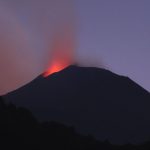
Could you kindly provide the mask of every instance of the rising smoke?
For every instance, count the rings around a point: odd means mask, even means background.
[[[44,77],[54,72],[58,71],[71,64],[74,60],[73,50],[74,48],[74,23],[73,6],[71,0],[8,0],[0,0],[0,68],[1,72],[0,79],[0,95],[3,95],[16,89],[26,84],[44,72]]]

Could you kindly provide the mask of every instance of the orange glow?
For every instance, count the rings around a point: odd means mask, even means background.
[[[42,75],[45,77],[47,77],[52,74],[60,71],[64,69],[69,66],[69,64],[65,64],[58,62],[54,62],[56,63],[53,63],[49,69]]]
[[[51,43],[53,44],[51,46],[50,44],[51,54],[50,52],[51,57],[49,61],[49,66],[47,70],[43,73],[43,76],[46,77],[52,74],[60,71],[72,64],[74,61],[74,47],[75,49],[74,31],[73,27],[72,22],[70,23],[66,23],[59,28],[57,28],[56,32],[54,32],[53,38]]]
[[[60,71],[67,67],[73,63],[73,53],[74,49],[73,46],[74,46],[72,41],[73,41],[67,34],[65,38],[65,36],[62,38],[59,36],[55,38],[54,39],[53,47],[52,48],[52,54],[51,52],[52,57],[50,61],[49,67],[42,76],[46,77],[52,74]]]

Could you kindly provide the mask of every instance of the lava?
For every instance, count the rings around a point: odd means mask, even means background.
[[[60,71],[72,64],[74,61],[74,50],[75,48],[74,43],[74,39],[73,30],[70,26],[69,24],[66,28],[64,33],[60,32],[55,33],[54,37],[53,38],[53,43],[51,49],[51,59],[49,61],[49,66],[47,70],[43,73],[43,76],[46,77],[52,74]]]
[[[54,73],[56,73],[64,69],[70,65],[66,63],[54,62],[47,70],[47,71],[43,73],[44,78],[45,77],[49,77],[48,76]]]

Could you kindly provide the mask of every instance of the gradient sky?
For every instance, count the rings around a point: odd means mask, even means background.
[[[79,43],[78,48],[78,54],[80,57],[80,61],[86,65],[90,64],[96,66],[103,66],[111,70],[116,73],[128,76],[149,91],[150,91],[150,29],[150,0],[77,0],[78,17],[80,17],[78,39]]]

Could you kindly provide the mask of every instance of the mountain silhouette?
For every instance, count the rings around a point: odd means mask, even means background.
[[[57,149],[66,150],[74,150],[78,149],[85,150],[94,150],[103,149],[107,150],[116,149],[118,150],[118,146],[112,145],[107,141],[105,142],[101,142],[96,140],[91,136],[83,136],[77,133],[73,127],[69,127],[59,123],[55,122],[38,122],[29,110],[22,107],[17,107],[13,104],[11,103],[6,104],[0,96],[0,139],[1,137],[0,144],[0,148],[3,150],[15,149],[16,150],[50,150],[48,149],[55,150],[59,150]],[[126,146],[121,146],[120,148],[125,147],[130,148]]]
[[[5,96],[5,99],[14,103],[18,106],[23,106],[31,110],[36,117],[43,121],[51,121],[51,120],[62,123],[66,125],[70,125],[75,127],[78,132],[86,135],[91,134],[97,139],[102,141],[109,140],[112,144],[141,143],[150,140],[150,108],[149,110],[150,102],[150,93],[137,84],[129,78],[115,74],[107,70],[98,68],[88,67],[69,66],[69,67],[46,78],[40,76],[29,84]]]
[[[10,103],[5,103],[1,96],[0,98],[0,138],[1,138],[0,142],[0,146],[2,150],[14,149],[17,150],[57,150],[61,149],[62,150],[149,150],[150,148],[150,142],[148,141],[142,144],[134,145],[133,144],[117,145],[112,144],[107,140],[103,142],[101,141],[96,140],[93,136],[89,135],[88,136],[84,136],[76,132],[75,128],[71,126],[67,126],[63,124],[56,122],[53,121],[49,122],[39,122],[28,109],[21,107],[16,107],[14,104]]]

